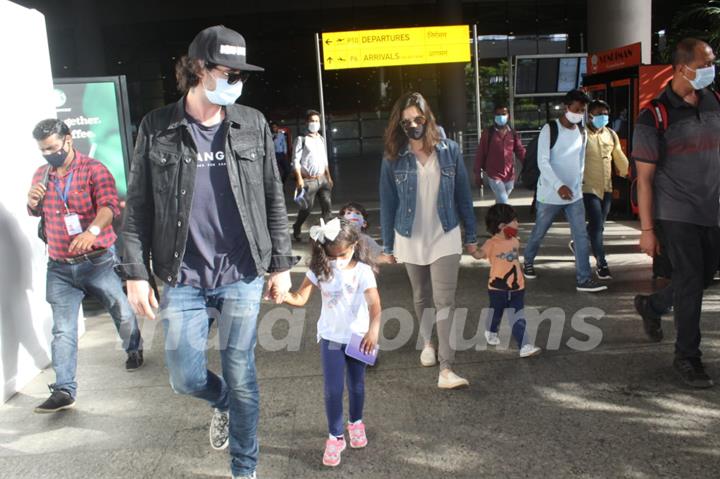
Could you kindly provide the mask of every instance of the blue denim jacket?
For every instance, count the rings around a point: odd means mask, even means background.
[[[406,147],[395,161],[383,159],[380,180],[381,220],[382,236],[385,254],[393,254],[395,231],[406,238],[411,236],[416,207],[417,167],[415,155]],[[465,227],[464,244],[473,244],[477,242],[476,223],[468,174],[457,143],[443,138],[436,147],[437,156],[441,172],[440,188],[438,198],[438,211],[443,230],[448,232],[457,227],[461,218]]]

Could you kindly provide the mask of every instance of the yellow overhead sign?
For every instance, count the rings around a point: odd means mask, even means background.
[[[323,33],[322,40],[325,70],[408,65],[465,62],[470,62],[470,38],[468,26],[444,26],[340,32]]]

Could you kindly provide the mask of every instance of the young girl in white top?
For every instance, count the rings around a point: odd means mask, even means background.
[[[320,226],[313,226],[309,232],[313,242],[312,257],[309,270],[300,288],[286,297],[285,302],[294,306],[305,306],[314,286],[320,290],[322,297],[322,309],[318,325],[317,337],[320,344],[325,386],[325,403],[329,429],[323,460],[324,465],[333,467],[340,464],[341,454],[346,447],[343,429],[343,396],[346,370],[349,401],[349,422],[348,427],[351,448],[362,448],[368,445],[363,422],[365,364],[346,355],[345,350],[353,335],[363,336],[360,348],[366,355],[373,351],[378,341],[380,322],[381,307],[372,266],[367,247],[359,241],[358,231],[347,221],[336,218],[326,224],[321,220]]]

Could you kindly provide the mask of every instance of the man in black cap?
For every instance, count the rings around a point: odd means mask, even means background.
[[[247,47],[241,34],[219,25],[200,31],[176,66],[178,86],[183,96],[178,102],[149,113],[142,121],[130,170],[123,239],[124,247],[121,274],[128,279],[128,296],[137,313],[153,319],[158,303],[148,281],[153,273],[164,282],[158,313],[164,324],[166,361],[174,391],[206,400],[215,410],[210,425],[210,443],[215,450],[230,446],[232,477],[254,478],[258,454],[257,429],[259,400],[255,365],[256,323],[261,301],[265,273],[270,273],[265,297],[280,304],[291,285],[289,270],[297,261],[292,254],[282,187],[275,159],[272,134],[262,113],[235,103],[250,72],[263,69],[246,63]],[[207,370],[206,346],[210,321],[208,311],[218,312],[212,317],[218,323],[222,376]]]

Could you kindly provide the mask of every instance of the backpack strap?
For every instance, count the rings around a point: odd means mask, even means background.
[[[718,101],[719,104],[720,102],[720,92],[713,90],[712,91],[714,95]]]
[[[486,129],[486,130],[488,137],[487,145],[485,151],[485,158],[487,162],[487,156],[489,155],[489,151],[491,146],[491,142],[495,132],[495,130],[494,126],[492,126]]]
[[[667,108],[664,103],[657,99],[653,99],[648,106],[644,107],[645,110],[649,111],[654,120],[656,129],[658,130],[660,137],[659,143],[658,160],[657,164],[658,166],[662,164],[666,155],[666,146],[665,135],[668,125],[668,117]],[[720,103],[720,98],[717,99]]]
[[[666,106],[662,102],[657,99],[653,99],[650,103],[645,109],[649,110],[655,122],[656,129],[663,135],[667,129],[668,123],[668,115]]]
[[[552,149],[555,145],[557,141],[559,133],[558,125],[556,120],[554,120],[548,123],[550,130],[550,149]]]

